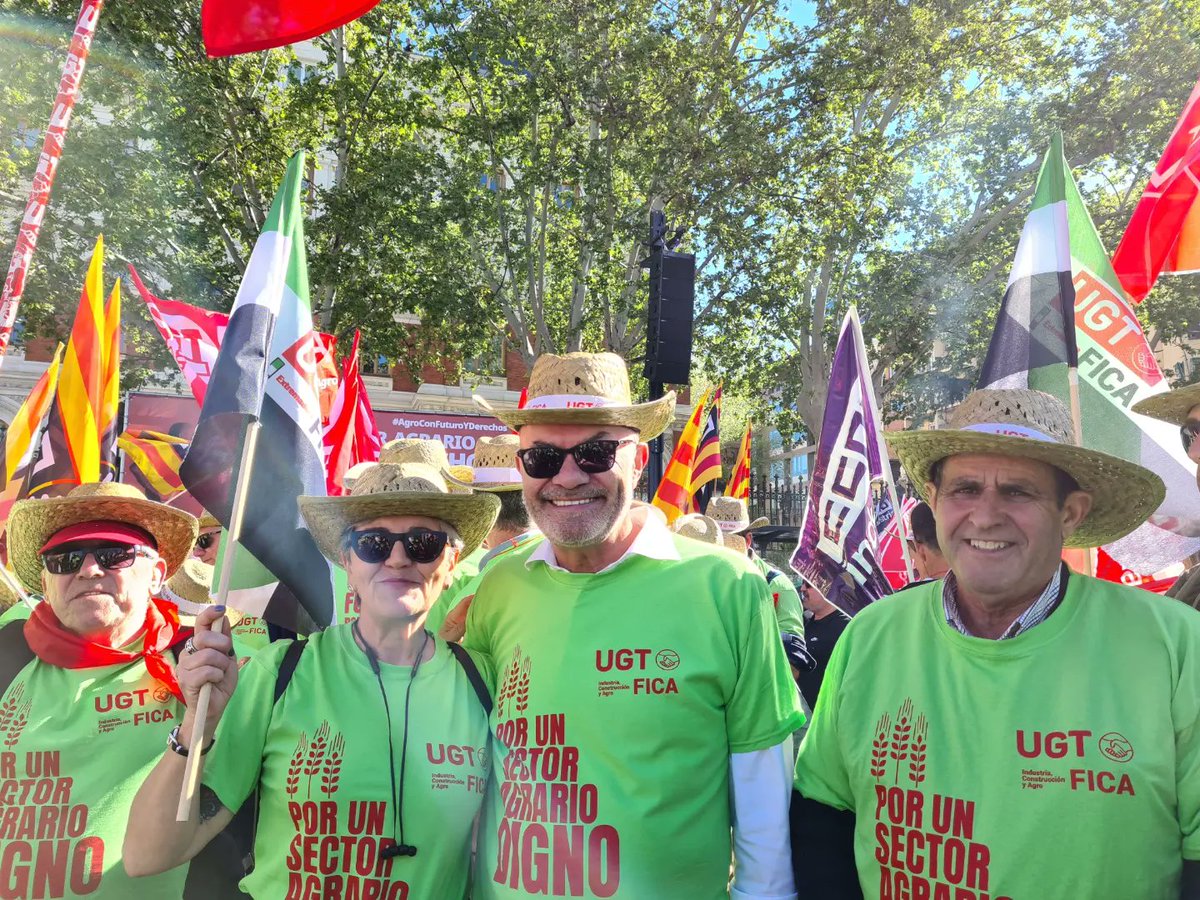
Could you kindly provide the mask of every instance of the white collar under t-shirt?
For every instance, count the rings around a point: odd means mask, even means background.
[[[644,510],[635,508],[630,514],[636,518],[640,516],[643,520],[638,532],[630,546],[620,558],[594,574],[603,574],[613,570],[635,555],[662,561],[677,561],[681,559],[670,531],[658,516]],[[541,542],[525,561],[526,568],[530,569],[536,563],[543,563],[553,569],[565,572],[569,571],[558,564],[554,549],[549,539]]]

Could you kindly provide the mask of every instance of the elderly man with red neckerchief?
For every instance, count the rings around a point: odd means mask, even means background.
[[[133,881],[122,867],[122,840],[133,795],[159,757],[172,724],[181,721],[184,709],[171,653],[186,637],[173,606],[155,598],[164,582],[191,553],[198,521],[188,513],[148,500],[134,487],[118,484],[86,484],[57,499],[21,501],[14,506],[8,525],[11,564],[26,589],[45,594],[26,622],[13,622],[0,631],[0,897],[89,898],[180,898],[188,867]]]

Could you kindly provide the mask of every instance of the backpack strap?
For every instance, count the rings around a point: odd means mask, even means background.
[[[493,707],[491,695],[475,662],[466,649],[454,642],[447,642],[447,646],[460,664],[474,689],[481,705],[490,718]]]
[[[277,703],[284,693],[295,671],[301,656],[307,645],[307,640],[294,639],[283,656],[274,687],[273,705]]]
[[[7,623],[0,631],[0,698],[4,694],[20,672],[36,658],[24,635],[24,620],[17,620]]]
[[[772,583],[777,578],[784,574],[778,569],[773,567],[767,570],[766,580],[768,584]]]

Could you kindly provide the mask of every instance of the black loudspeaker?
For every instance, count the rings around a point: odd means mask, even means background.
[[[646,353],[644,375],[649,381],[676,384],[687,384],[690,380],[694,307],[695,259],[693,255],[657,250],[651,254]]]

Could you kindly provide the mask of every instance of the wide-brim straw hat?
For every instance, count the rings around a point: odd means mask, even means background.
[[[1028,389],[988,389],[971,392],[954,411],[947,429],[887,433],[884,437],[900,459],[915,489],[928,501],[926,487],[935,462],[962,453],[1012,456],[1040,461],[1066,472],[1092,497],[1092,508],[1074,533],[1064,541],[1064,547],[1094,547],[1113,542],[1138,527],[1157,509],[1166,494],[1162,479],[1148,469],[1124,459],[1075,445],[1072,419],[1065,405],[1052,395]]]
[[[681,516],[671,525],[671,529],[677,534],[704,543],[719,546],[723,543],[721,530],[713,519],[705,515],[694,513]]]
[[[220,522],[212,514],[205,511],[199,518],[197,527],[201,530],[221,527]]]
[[[347,469],[342,476],[342,485],[344,490],[350,490],[356,480],[377,463],[372,461],[364,461],[355,464]]]
[[[1167,422],[1177,426],[1183,426],[1188,420],[1188,412],[1194,407],[1200,404],[1200,384],[1194,384],[1153,395],[1139,402],[1132,407],[1134,412]]]
[[[442,520],[454,528],[464,544],[460,557],[466,557],[478,548],[492,528],[500,508],[500,500],[488,493],[450,493],[442,472],[422,463],[379,464],[367,471],[355,482],[349,494],[340,497],[306,496],[299,497],[299,505],[315,542],[325,557],[341,566],[342,535],[354,524],[384,516],[421,516]]]
[[[516,467],[516,454],[520,444],[518,436],[510,433],[493,436],[484,436],[476,443],[473,466],[466,467],[466,473],[460,473],[457,466],[451,469],[452,480],[475,490],[491,492],[503,492],[523,489],[521,474]]]
[[[710,500],[705,513],[715,521],[717,525],[723,532],[738,533],[762,527],[770,523],[767,517],[759,517],[752,521],[749,518],[748,506],[745,500],[739,498],[720,496],[714,496]]]
[[[117,482],[81,484],[61,498],[20,500],[12,508],[8,526],[8,546],[13,569],[27,589],[40,591],[42,568],[40,550],[52,535],[69,526],[96,521],[116,521],[136,526],[154,536],[159,556],[165,561],[169,578],[190,555],[198,532],[198,519],[185,511],[147,499],[137,487]]]
[[[387,442],[381,449],[378,462],[393,465],[412,463],[427,465],[439,472],[447,483],[447,487],[450,493],[462,493],[470,490],[469,485],[454,481],[453,471],[459,467],[451,467],[445,445],[440,440],[416,438],[400,438]],[[460,467],[459,475],[464,475],[469,471],[469,467]]]
[[[14,605],[20,598],[16,593],[9,585],[6,579],[0,578],[0,611],[5,610]]]
[[[473,398],[480,408],[516,431],[526,424],[611,425],[637,430],[643,442],[656,437],[666,430],[674,414],[676,394],[672,391],[659,399],[639,404],[632,403],[628,371],[624,360],[615,354],[575,352],[563,355],[543,354],[535,360],[529,379],[526,405],[519,409],[496,409],[478,394]]]

